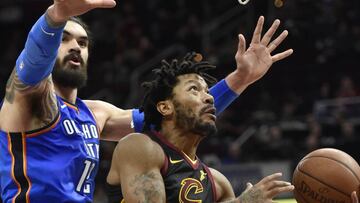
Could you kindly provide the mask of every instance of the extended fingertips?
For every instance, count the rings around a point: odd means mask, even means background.
[[[280,20],[278,19],[277,18],[274,22],[275,25],[279,25],[280,24]]]

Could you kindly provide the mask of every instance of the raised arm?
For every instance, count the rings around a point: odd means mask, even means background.
[[[84,100],[87,106],[91,109],[95,116],[96,121],[101,133],[100,139],[104,140],[113,141],[119,141],[123,137],[131,133],[135,132],[134,128],[133,115],[133,110],[124,110],[119,108],[109,103],[103,101],[95,100]],[[140,123],[144,122],[141,119]],[[140,130],[136,132],[140,132]]]
[[[114,152],[113,156],[111,169],[107,178],[107,182],[113,185],[117,185],[121,184],[122,193],[124,197],[125,202],[134,202],[141,203],[145,202],[154,203],[166,203],[166,198],[165,189],[162,177],[160,171],[163,164],[165,156],[160,146],[144,134],[131,134],[121,140],[120,140]]]
[[[246,49],[246,40],[242,34],[239,35],[239,39],[238,48],[235,58],[237,66],[236,70],[227,76],[225,80],[231,89],[235,92],[239,94],[245,90],[249,85],[255,82],[264,76],[272,65],[272,64],[289,56],[293,53],[293,49],[289,49],[283,52],[277,54],[273,54],[273,52],[283,41],[288,35],[288,31],[284,30],[279,36],[272,41],[271,40],[274,34],[278,28],[280,24],[280,20],[275,20],[272,25],[262,37],[262,33],[264,21],[264,17],[260,16],[259,18],[251,40],[250,46]]]
[[[63,29],[67,20],[72,16],[79,15],[84,13],[94,8],[99,8],[115,7],[115,0],[54,0],[54,4],[47,9],[46,13],[39,18],[30,31],[24,48],[17,60],[15,67],[7,83],[4,103],[1,109],[0,116],[0,124],[2,129],[6,131],[26,131],[46,125],[54,119],[57,113],[57,108],[55,96],[53,93],[53,85],[49,75],[51,74],[57,55],[57,51],[61,42]]]
[[[261,34],[264,22],[264,17],[260,16],[252,38],[251,43],[248,49],[246,49],[246,42],[243,35],[239,35],[239,40],[238,49],[235,58],[237,66],[236,70],[232,72],[224,79],[220,81],[211,88],[210,89],[210,93],[214,98],[214,104],[218,115],[224,110],[251,84],[255,82],[265,75],[274,62],[281,60],[289,56],[293,53],[292,49],[273,55],[270,54],[278,47],[287,36],[288,32],[285,30],[275,39],[272,42],[271,39],[278,28],[280,23],[280,20],[275,20],[267,32],[261,38]],[[131,110],[125,110],[117,109],[114,107],[112,111],[107,111],[108,113],[104,126],[103,139],[118,140],[125,136],[124,132],[141,132],[142,130],[144,118],[143,114],[137,109]]]

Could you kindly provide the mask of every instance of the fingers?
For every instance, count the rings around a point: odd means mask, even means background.
[[[353,191],[351,195],[352,203],[359,203],[358,198],[356,191]]]
[[[277,187],[282,187],[291,186],[291,183],[286,181],[281,181],[275,180],[271,182],[270,182],[268,186],[269,191],[270,190]]]
[[[289,49],[285,51],[277,54],[271,57],[273,62],[273,63],[283,59],[289,56],[293,53],[293,49]]]
[[[273,174],[272,174],[268,176],[267,176],[261,180],[258,184],[265,184],[276,179],[277,179],[282,176],[282,173],[275,173]]]
[[[272,199],[273,198],[281,193],[289,192],[293,191],[295,187],[294,186],[290,184],[291,185],[283,186],[276,187],[270,190],[267,196]]]
[[[248,190],[254,186],[249,182],[246,184],[246,190]]]
[[[237,37],[239,37],[238,49],[238,53],[241,55],[245,53],[246,49],[246,42],[245,37],[241,34]]]
[[[273,23],[271,27],[269,29],[265,34],[262,39],[261,42],[264,46],[267,46],[269,43],[274,34],[278,28],[280,24],[280,20],[276,19]]]
[[[112,8],[116,6],[116,1],[114,0],[88,0],[88,2],[90,6],[92,9],[95,8]]]
[[[262,16],[260,16],[257,23],[256,27],[254,31],[251,43],[253,44],[256,43],[260,43],[261,35],[262,30],[264,22],[264,17]]]
[[[294,186],[290,183],[286,181],[276,180],[283,175],[281,174],[283,173],[275,173],[273,174],[268,176],[261,180],[259,183],[263,185],[263,188],[267,198],[271,198],[271,199],[281,193],[285,192],[289,192],[293,190],[294,190]]]
[[[277,38],[268,45],[268,49],[270,53],[278,47],[281,43],[288,35],[288,31],[286,30],[284,30]]]

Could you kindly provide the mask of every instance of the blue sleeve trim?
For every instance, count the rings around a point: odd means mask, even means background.
[[[139,109],[133,109],[132,112],[133,124],[135,133],[136,132],[141,132],[143,131],[144,123],[144,113],[139,111]]]
[[[218,115],[224,111],[239,95],[232,90],[230,88],[226,82],[224,78],[223,80],[222,80],[214,85],[214,86],[210,88],[210,93],[214,98],[214,103],[216,110],[216,114]]]
[[[61,26],[57,28],[51,27],[48,23],[44,13],[34,25],[29,33],[24,49],[21,53],[16,62],[16,70],[19,78],[24,84],[29,85],[35,85],[48,76],[49,76],[52,71],[57,55],[58,49],[60,45],[62,39],[62,35],[65,25]]]

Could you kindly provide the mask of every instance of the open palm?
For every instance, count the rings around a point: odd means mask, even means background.
[[[293,53],[293,49],[289,49],[283,52],[279,53],[275,55],[270,54],[280,45],[283,40],[287,37],[288,33],[285,29],[278,37],[271,42],[270,43],[271,39],[279,26],[280,22],[279,20],[275,20],[272,25],[262,38],[261,34],[264,22],[264,18],[262,15],[258,20],[256,28],[255,28],[250,46],[246,50],[246,40],[242,34],[239,35],[239,40],[238,49],[235,58],[237,65],[237,70],[242,76],[243,83],[249,85],[253,83],[262,77],[269,69],[274,62],[281,60],[289,56]]]
[[[69,17],[76,16],[83,14],[93,9],[98,8],[111,8],[115,6],[116,4],[115,0],[54,0],[54,2],[53,7],[55,11],[54,13],[57,20],[62,21],[67,20]]]

